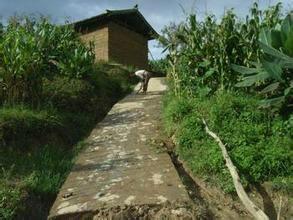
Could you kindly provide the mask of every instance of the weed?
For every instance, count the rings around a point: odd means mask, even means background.
[[[177,145],[177,152],[188,164],[195,173],[203,176],[210,175],[215,175],[215,180],[222,186],[224,190],[229,191],[233,189],[233,185],[223,159],[219,148],[215,142],[208,137],[204,129],[201,119],[204,118],[209,121],[209,126],[219,135],[224,142],[234,163],[240,172],[245,183],[258,183],[266,181],[271,181],[278,177],[282,177],[287,178],[293,170],[291,161],[292,155],[292,140],[290,132],[286,128],[286,124],[281,117],[276,117],[268,120],[267,114],[257,108],[259,99],[238,93],[230,92],[222,92],[210,98],[206,98],[180,99],[174,99],[169,102],[165,102],[165,120],[167,131],[170,127],[175,128],[175,133]],[[186,114],[186,109],[182,103],[189,103],[188,111]],[[180,116],[180,120],[174,120],[173,114]],[[276,130],[278,130],[278,135],[275,134]]]

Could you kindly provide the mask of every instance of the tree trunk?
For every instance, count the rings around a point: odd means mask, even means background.
[[[269,220],[268,216],[259,208],[251,201],[244,189],[240,181],[240,178],[236,169],[236,168],[230,158],[227,151],[225,146],[220,139],[214,132],[210,131],[207,125],[205,120],[203,118],[203,124],[204,122],[206,132],[213,138],[215,139],[221,149],[223,157],[224,157],[226,164],[227,167],[232,177],[234,186],[239,197],[241,201],[249,212],[258,220]]]

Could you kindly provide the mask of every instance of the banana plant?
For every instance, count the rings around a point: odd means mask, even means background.
[[[281,23],[276,25],[273,29],[262,29],[259,38],[259,44],[264,54],[259,63],[251,63],[255,68],[250,68],[236,65],[232,65],[232,68],[237,72],[243,74],[242,80],[235,85],[238,87],[248,87],[255,86],[263,88],[259,91],[267,97],[261,101],[261,107],[267,108],[268,107],[273,107],[292,106],[293,92],[293,13],[291,11]]]

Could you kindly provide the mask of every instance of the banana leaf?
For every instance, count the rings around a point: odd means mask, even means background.
[[[293,58],[290,57],[276,49],[266,44],[261,41],[259,41],[259,44],[261,48],[265,53],[270,55],[278,59],[287,61],[288,62],[293,62]]]
[[[248,63],[254,66],[259,69],[262,67],[261,63],[256,62],[252,61],[249,61]]]
[[[272,106],[279,107],[285,102],[285,98],[284,96],[280,96],[280,97],[268,99],[262,100],[260,102],[260,106],[261,108],[265,108],[272,107]]]
[[[207,78],[213,75],[216,71],[216,69],[215,68],[211,68],[204,74],[204,78]]]
[[[282,68],[293,69],[293,59],[292,61],[290,60],[282,60],[281,59],[280,64],[282,67]]]
[[[287,39],[284,43],[284,49],[287,54],[292,57],[293,57],[293,28],[288,35],[290,36],[287,38]]]
[[[270,76],[266,71],[262,71],[257,74],[249,76],[243,78],[241,82],[238,83],[234,86],[239,87],[249,87],[256,83],[263,81],[270,78]]]
[[[232,69],[235,71],[244,75],[249,75],[254,74],[260,72],[260,68],[251,68],[237,65],[233,64],[231,64]]]
[[[261,92],[262,93],[268,93],[273,92],[279,88],[280,83],[278,82],[274,82],[276,83],[273,83],[265,87]]]
[[[288,88],[284,90],[284,95],[287,96],[288,96],[293,88],[293,87],[288,87]]]
[[[266,29],[262,29],[260,32],[259,39],[259,41],[265,44],[265,45],[269,45],[271,46],[272,44],[271,31]]]
[[[278,49],[282,48],[283,44],[282,43],[281,36],[281,32],[277,30],[272,30],[270,31],[271,39],[271,46],[274,48]]]
[[[293,30],[293,12],[292,12],[290,13],[289,13],[283,21],[281,25],[281,33],[283,44],[291,37],[292,37],[291,33]]]
[[[263,60],[262,63],[263,67],[268,74],[269,74],[270,78],[275,79],[281,82],[285,81],[282,78],[282,73],[283,71],[280,65],[278,64],[280,63],[274,62],[269,62],[265,60]]]
[[[207,67],[212,63],[210,61],[205,59],[205,60],[199,63],[199,67]]]

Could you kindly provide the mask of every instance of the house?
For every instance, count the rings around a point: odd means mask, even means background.
[[[156,32],[146,20],[136,7],[131,9],[121,10],[107,10],[105,13],[74,23],[75,30],[81,33],[82,40],[86,42],[92,41],[95,45],[96,60],[115,61],[122,64],[133,66],[140,68],[148,68],[148,41],[153,39],[158,35]]]

